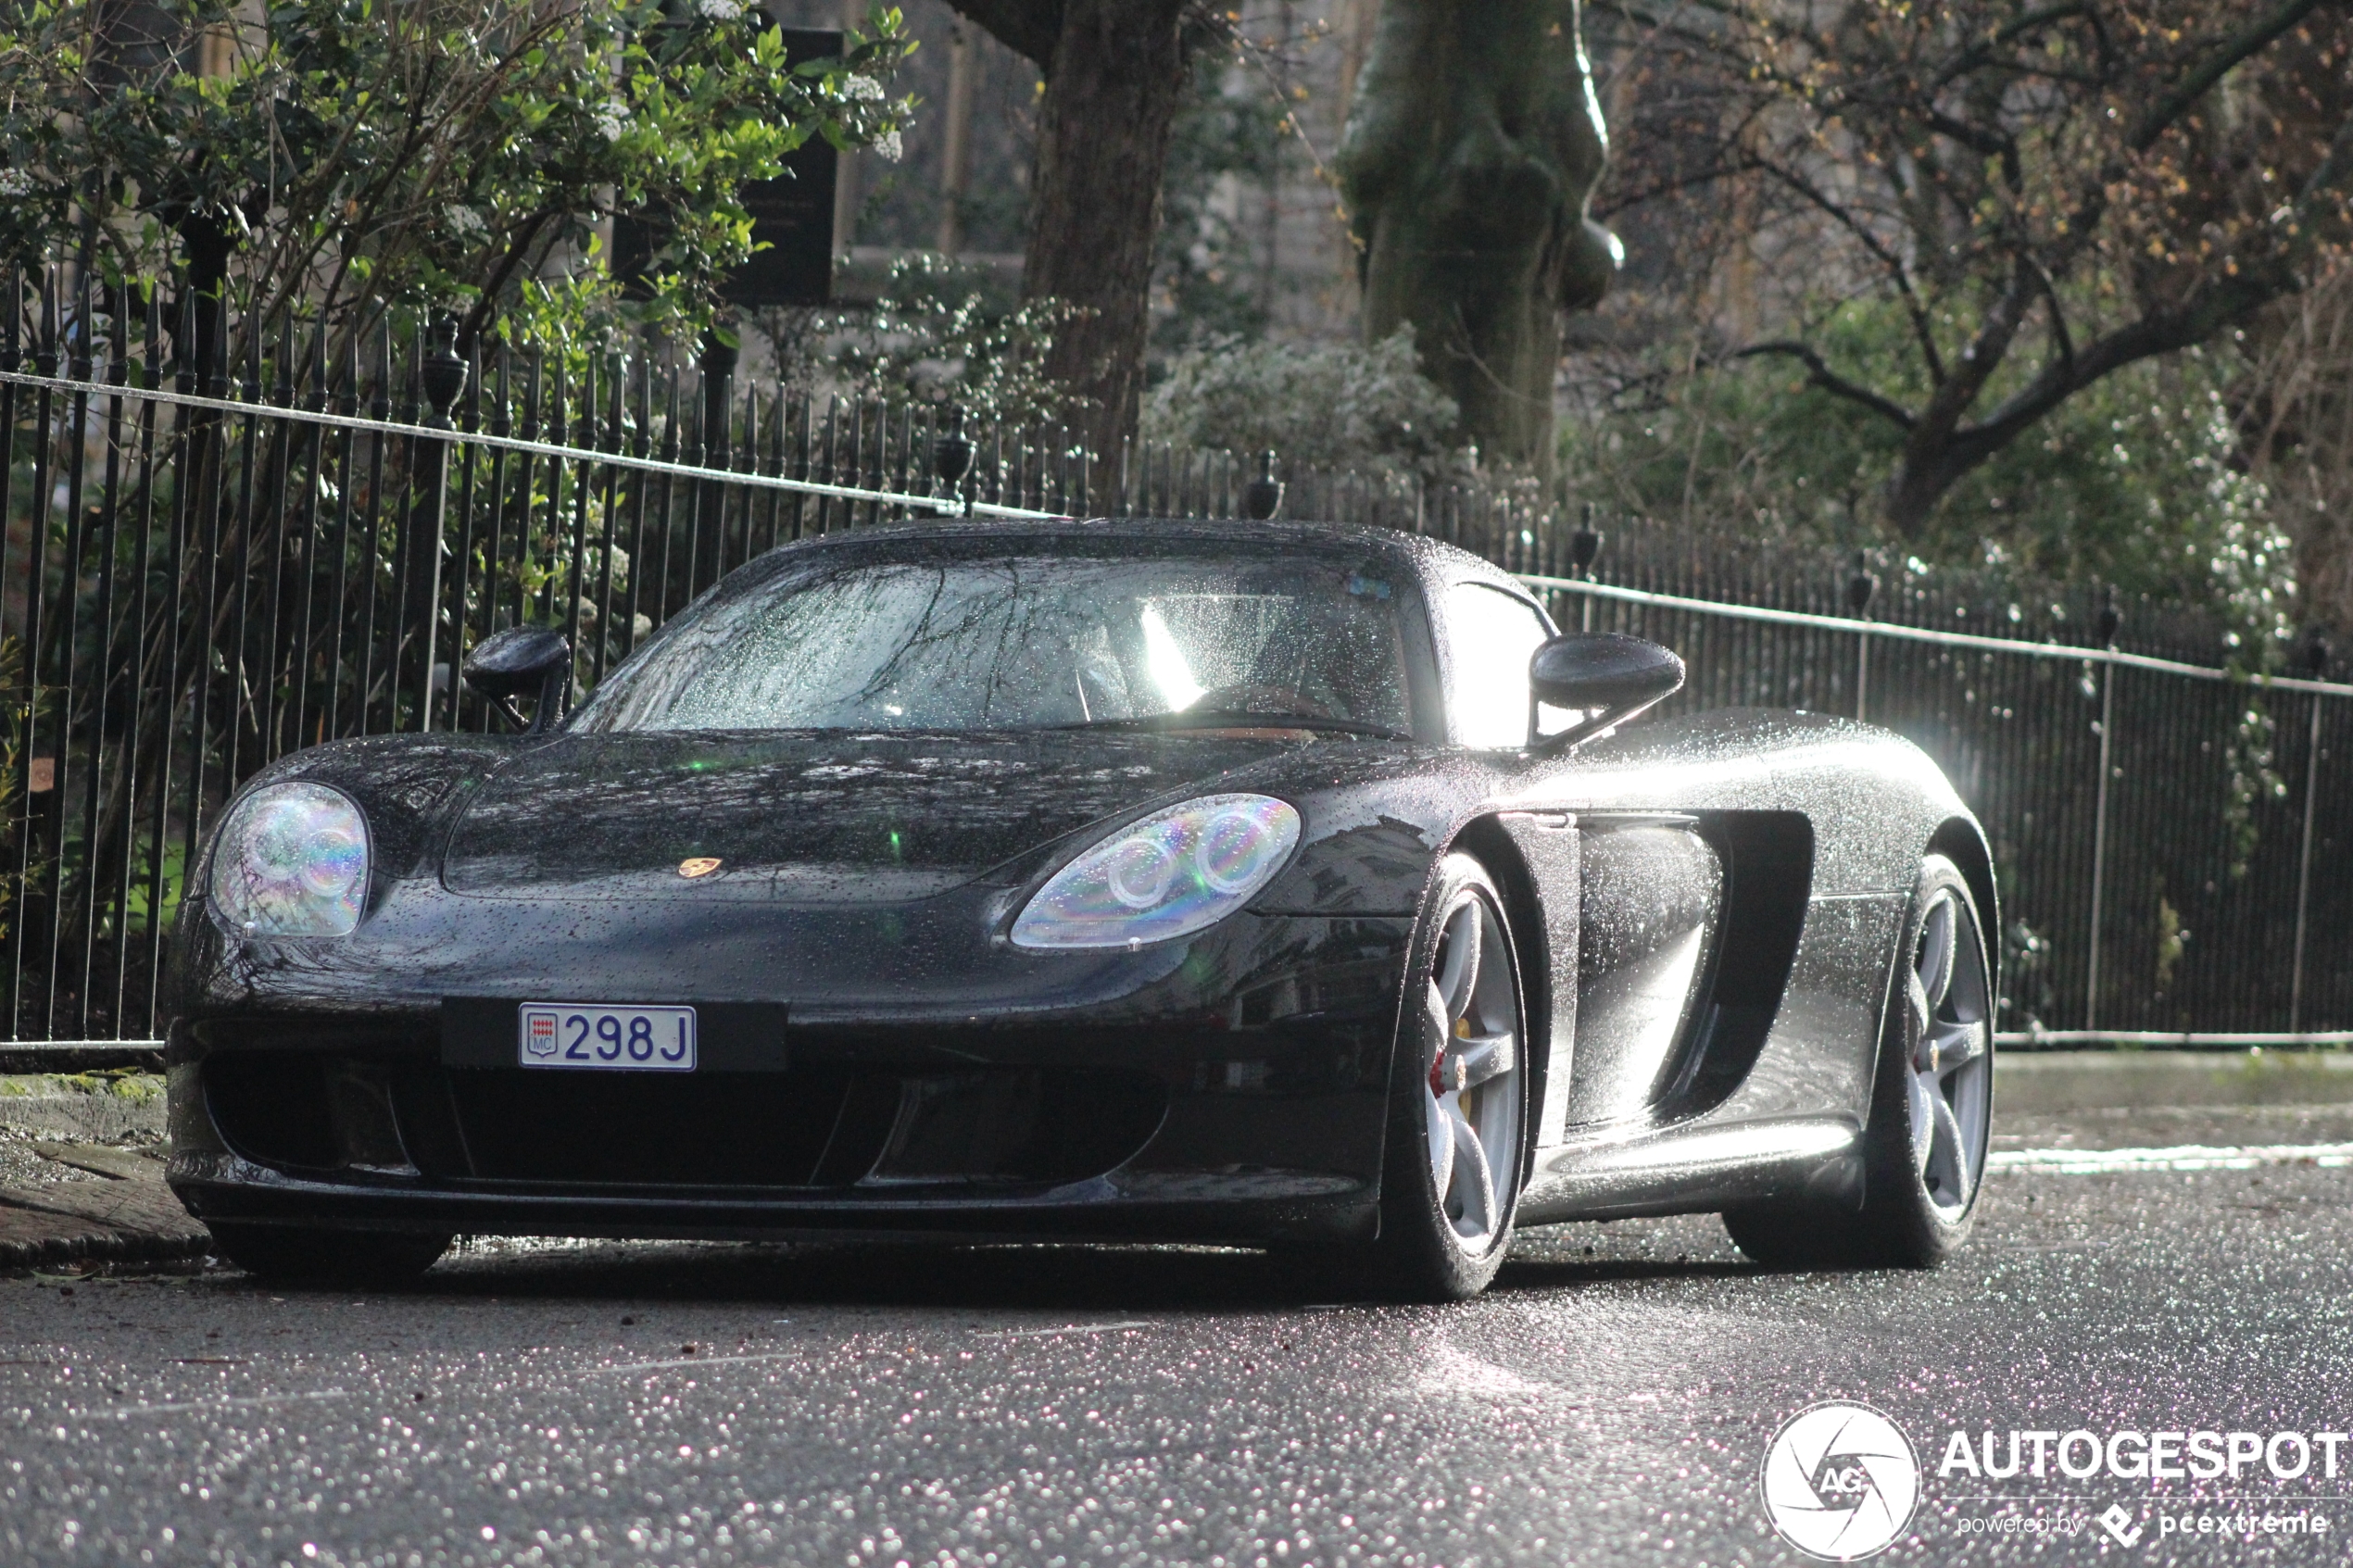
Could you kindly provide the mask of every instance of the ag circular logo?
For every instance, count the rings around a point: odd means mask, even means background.
[[[1761,1477],[1762,1502],[1774,1529],[1787,1542],[1807,1555],[1832,1562],[1852,1562],[1885,1549],[1906,1528],[1919,1497],[1919,1473],[1914,1450],[1900,1431],[1882,1414],[1859,1403],[1828,1402],[1806,1409],[1782,1424],[1768,1449]]]

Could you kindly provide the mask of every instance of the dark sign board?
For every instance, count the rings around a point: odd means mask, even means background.
[[[742,203],[753,220],[752,239],[761,248],[728,276],[720,292],[728,303],[741,307],[824,305],[831,299],[834,213],[838,154],[823,137],[813,137],[785,159],[786,176],[745,184],[740,191]],[[642,276],[661,242],[661,215],[648,210],[615,219],[612,264],[615,275],[633,281]],[[789,62],[839,56],[842,33],[831,30],[780,29]]]

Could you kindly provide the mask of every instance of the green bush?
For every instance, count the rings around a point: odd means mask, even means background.
[[[1144,438],[1184,446],[1252,452],[1271,448],[1285,458],[1334,468],[1444,476],[1461,465],[1452,440],[1459,418],[1455,403],[1419,372],[1410,328],[1376,345],[1224,342],[1176,356],[1165,378],[1148,395],[1141,421]]]
[[[1012,301],[993,287],[985,269],[964,266],[936,255],[922,254],[895,261],[885,295],[871,314],[831,319],[831,377],[852,395],[954,406],[976,420],[1019,426],[1061,424],[1077,412],[1066,387],[1047,378],[1044,368],[1055,329],[1072,314],[1068,307],[1055,300]]]
[[[812,138],[890,150],[912,107],[883,85],[911,46],[897,12],[880,6],[838,58],[787,59],[781,32],[741,0],[289,0],[259,9],[226,0],[163,0],[128,8],[102,0],[26,0],[0,16],[0,258],[34,265],[58,247],[84,245],[108,279],[143,279],[175,262],[220,282],[255,320],[287,311],[356,320],[392,301],[461,312],[469,345],[530,280],[592,251],[597,223],[618,209],[663,213],[665,240],[653,260],[654,313],[700,324],[719,280],[752,248],[742,185],[778,175],[786,157]]]

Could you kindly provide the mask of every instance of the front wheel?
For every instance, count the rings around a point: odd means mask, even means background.
[[[1726,1227],[1745,1254],[1771,1267],[1853,1264],[1934,1267],[1962,1245],[1971,1229],[1990,1138],[1994,1054],[1991,971],[1973,895],[1957,865],[1942,855],[1929,855],[1922,864],[1905,932],[1906,966],[1900,973],[1882,1039],[1866,1145],[1865,1199],[1859,1212],[1796,1205],[1761,1205],[1726,1212]]]
[[[1363,1285],[1378,1295],[1414,1300],[1460,1300],[1478,1295],[1492,1280],[1509,1248],[1525,1165],[1528,1101],[1524,992],[1515,950],[1495,884],[1477,859],[1448,855],[1416,938],[1396,1048],[1378,1237],[1349,1261]]]
[[[385,1286],[405,1283],[426,1272],[444,1254],[454,1237],[445,1234],[348,1231],[217,1221],[209,1224],[218,1252],[245,1272],[267,1280],[361,1287]]]

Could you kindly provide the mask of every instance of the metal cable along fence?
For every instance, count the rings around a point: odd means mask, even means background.
[[[240,781],[284,752],[337,737],[497,723],[449,671],[490,630],[527,621],[564,629],[591,686],[693,596],[755,554],[812,533],[965,511],[985,517],[1238,515],[1262,472],[1235,454],[1132,447],[1100,462],[1058,431],[966,428],[951,416],[752,386],[648,348],[632,355],[457,354],[448,332],[391,313],[356,329],[289,317],[259,322],[58,272],[8,278],[0,325],[0,1044],[153,1043],[171,915],[204,829]],[[1906,589],[1865,621],[1824,562],[1683,551],[1654,537],[1600,544],[1523,492],[1290,467],[1287,514],[1417,529],[1480,551],[1550,596],[1563,624],[1630,631],[1678,646],[1693,671],[1680,709],[1751,703],[1866,716],[1918,739],[1986,820],[2002,874],[2010,961],[2004,1033],[2015,1043],[2353,1043],[2353,976],[2344,960],[2353,906],[2353,847],[2333,751],[2353,687],[2303,679],[2248,684],[2191,659],[1949,629],[2002,613],[1958,595]],[[2259,794],[2234,825],[2233,745],[2254,702],[2276,726],[2272,769],[2293,787]],[[2093,620],[2082,594],[2040,620],[2059,633]]]

